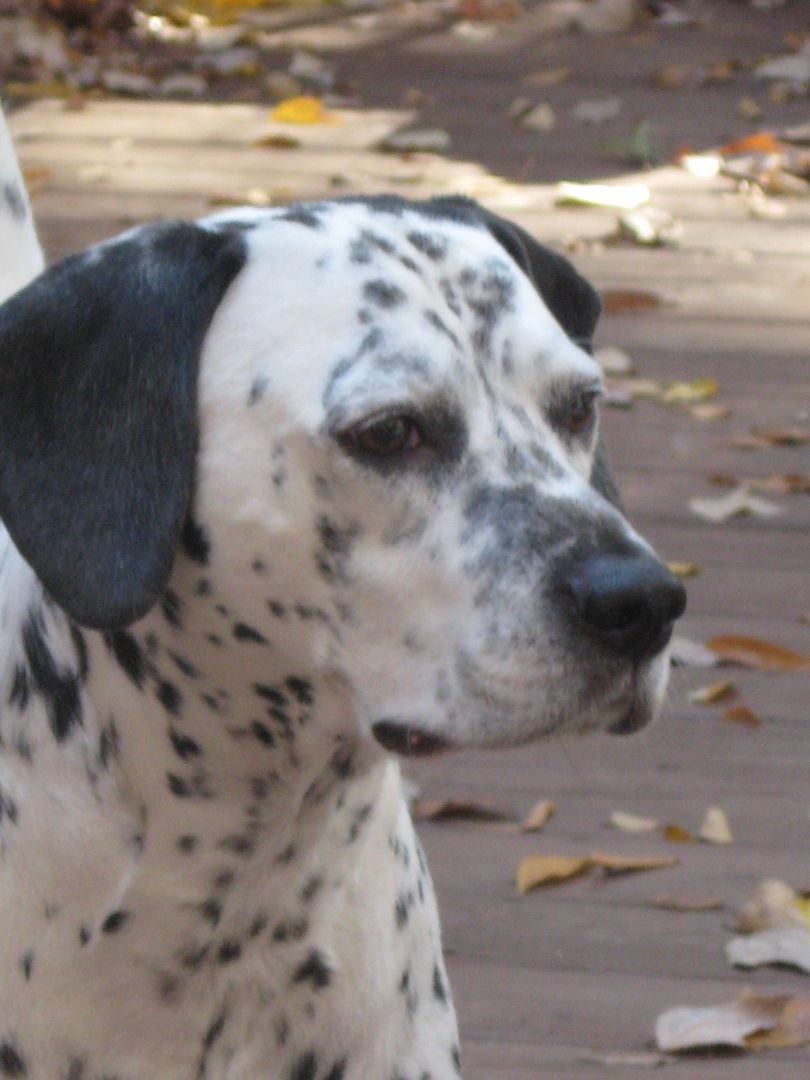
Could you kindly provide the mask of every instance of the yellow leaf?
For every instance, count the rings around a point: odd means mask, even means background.
[[[544,828],[550,818],[557,811],[557,805],[551,800],[545,799],[537,802],[521,824],[521,829],[527,832],[538,831]]]
[[[703,821],[698,831],[699,838],[705,842],[716,844],[730,844],[733,838],[727,816],[721,808],[714,806],[708,808]]]
[[[727,722],[739,724],[751,728],[757,728],[761,726],[762,721],[745,703],[741,702],[728,708],[722,713],[722,719]]]
[[[274,121],[293,124],[310,124],[333,123],[340,121],[336,114],[327,111],[319,99],[308,96],[299,96],[282,101],[271,110],[270,117]]]
[[[709,422],[726,418],[730,415],[731,411],[728,406],[710,402],[695,404],[688,406],[688,410],[693,417],[698,420],[704,422]]]
[[[711,377],[697,378],[688,382],[678,381],[671,382],[665,390],[663,399],[666,403],[675,404],[692,404],[706,401],[715,396],[719,389],[717,380]]]
[[[683,560],[672,560],[665,563],[670,572],[679,578],[684,579],[694,577],[700,574],[700,567],[694,562]]]
[[[523,858],[518,866],[516,883],[518,894],[522,895],[533,888],[564,882],[585,872],[592,863],[588,856],[533,855]]]

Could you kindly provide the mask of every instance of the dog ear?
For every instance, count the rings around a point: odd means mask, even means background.
[[[240,235],[210,232],[189,223],[173,222],[141,229],[58,262],[0,308],[0,514],[13,540],[53,598],[80,624],[103,629],[124,626],[138,618],[155,603],[169,576],[192,492],[197,441],[196,396],[198,363],[204,335],[227,288],[246,261],[245,243]]]
[[[487,211],[483,211],[485,222],[490,231],[523,270],[542,297],[546,305],[570,338],[579,346],[590,352],[594,330],[601,311],[601,301],[597,292],[564,256],[542,245],[517,225]]]

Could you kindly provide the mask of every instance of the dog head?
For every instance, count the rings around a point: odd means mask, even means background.
[[[202,546],[218,596],[274,647],[275,664],[285,663],[285,649],[315,674],[337,676],[349,687],[360,723],[389,749],[418,754],[449,745],[505,745],[564,730],[634,730],[651,719],[665,684],[670,627],[684,607],[683,590],[626,522],[597,438],[600,371],[587,350],[600,305],[594,292],[568,263],[515,227],[466,201],[453,199],[417,204],[382,198],[218,215],[196,226],[177,223],[143,228],[56,265],[0,310],[0,511],[17,545],[55,599],[81,624],[102,627],[126,626],[152,609],[170,579],[189,584],[190,548]]]

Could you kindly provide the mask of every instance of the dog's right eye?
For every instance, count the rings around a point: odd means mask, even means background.
[[[382,456],[389,456],[417,449],[422,443],[422,437],[418,425],[410,418],[403,415],[390,415],[356,425],[348,434],[355,446],[369,453]]]

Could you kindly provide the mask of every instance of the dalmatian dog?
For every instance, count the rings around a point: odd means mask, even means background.
[[[430,877],[401,790],[399,759],[465,747],[511,746],[563,731],[632,732],[653,718],[667,678],[667,641],[684,605],[683,591],[624,518],[598,442],[599,368],[588,353],[599,300],[570,264],[506,221],[459,197],[417,202],[381,197],[229,212],[194,223],[149,224],[57,263],[10,296],[0,309],[0,842],[0,1077],[67,1080],[453,1080],[461,1074],[459,1044]],[[39,253],[9,142],[3,141],[0,213],[6,288],[38,269]]]

